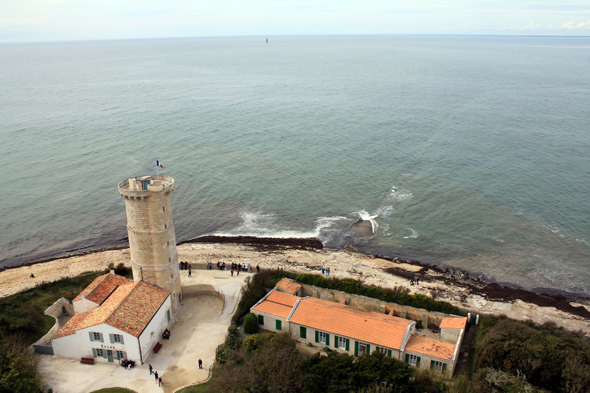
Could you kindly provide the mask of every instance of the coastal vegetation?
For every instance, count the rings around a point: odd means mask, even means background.
[[[0,299],[0,329],[4,329],[7,335],[20,334],[28,344],[32,344],[49,331],[56,321],[52,317],[44,315],[44,311],[57,300],[63,297],[71,301],[87,286],[97,277],[108,272],[108,270],[100,272],[89,272],[73,278],[66,278],[51,282],[44,282],[38,286]],[[117,266],[109,266],[118,274],[130,276],[130,270],[121,264]]]
[[[26,340],[22,335],[16,334],[7,334],[5,329],[0,328],[0,393],[23,393],[36,392],[40,391],[41,383],[41,378],[36,370],[37,362]]]
[[[247,280],[242,293],[242,297],[232,320],[234,324],[238,323],[260,299],[266,295],[268,289],[273,288],[279,280],[285,277],[293,279],[300,283],[349,293],[374,298],[386,302],[450,314],[461,315],[468,315],[465,311],[444,301],[438,301],[432,298],[419,294],[411,294],[401,288],[383,288],[371,285],[365,285],[361,281],[350,278],[340,279],[331,277],[327,278],[316,274],[299,274],[283,270],[274,271],[264,270]]]

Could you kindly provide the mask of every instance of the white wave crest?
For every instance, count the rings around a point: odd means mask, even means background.
[[[388,199],[391,201],[395,200],[396,201],[402,201],[407,200],[413,197],[413,194],[410,192],[402,189],[398,189],[397,187],[393,185],[388,195]]]
[[[409,229],[411,231],[411,235],[405,236],[402,238],[407,239],[417,239],[419,237],[419,233],[415,230],[412,228],[406,228]]]
[[[326,233],[339,221],[351,219],[342,216],[326,217],[320,217],[315,220],[315,226],[309,230],[298,230],[286,227],[278,223],[275,215],[261,212],[243,212],[239,214],[242,221],[240,225],[228,231],[219,231],[212,234],[218,236],[249,236],[275,238],[317,238],[324,242],[330,237]]]
[[[378,214],[372,215],[365,211],[366,210],[362,210],[356,213],[358,214],[360,219],[364,221],[370,221],[372,229],[372,233],[376,233],[376,230],[379,226],[376,220],[375,220],[378,216]]]

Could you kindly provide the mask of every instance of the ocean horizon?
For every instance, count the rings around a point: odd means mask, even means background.
[[[117,191],[117,183],[130,177],[157,173],[175,178],[176,188],[172,196],[177,242],[208,235],[298,238],[316,237],[328,248],[351,246],[363,252],[459,268],[493,281],[590,295],[590,208],[586,200],[590,190],[590,57],[590,37],[448,36],[296,36],[260,37],[233,37],[0,44],[0,160],[4,197],[0,202],[0,267],[19,265],[36,259],[124,244],[127,235],[124,201]],[[370,223],[375,233],[366,235],[354,229],[362,220]],[[156,169],[156,159],[165,167]]]

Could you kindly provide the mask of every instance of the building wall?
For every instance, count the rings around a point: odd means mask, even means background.
[[[172,315],[172,308],[171,295],[165,301],[141,334],[139,340],[143,362],[145,363],[152,353],[156,343],[162,340],[162,334],[169,324],[167,313],[168,312]]]
[[[454,363],[452,359],[443,359],[411,351],[404,351],[404,355],[402,358],[402,360],[406,361],[406,355],[414,355],[420,358],[420,363],[418,368],[423,369],[431,369],[431,361],[437,361],[446,364],[446,369],[445,373],[450,376],[453,373]]]
[[[335,350],[341,353],[346,353],[354,357],[356,353],[356,345],[363,343],[368,344],[370,353],[376,350],[379,346],[373,343],[369,343],[345,336],[335,334],[331,332],[324,331],[323,332],[328,334],[328,343],[324,343],[316,342],[316,332],[322,332],[322,331],[308,327],[302,326],[306,328],[306,338],[301,337],[301,325],[290,322],[289,325],[289,330],[292,337],[305,344],[309,343],[317,347],[322,347],[327,346],[331,349]],[[339,347],[335,345],[335,337],[343,337],[349,340],[349,347],[347,351],[345,347]],[[392,348],[387,348],[391,353],[387,352],[386,355],[390,356],[396,359],[400,359],[400,351]]]
[[[87,299],[83,296],[82,299],[73,302],[73,305],[74,313],[77,314],[85,312],[91,311],[95,308],[98,307],[98,304]]]
[[[428,324],[433,324],[440,325],[442,318],[449,318],[448,314],[437,312],[433,312],[423,309],[400,305],[393,303],[387,303],[376,299],[358,295],[350,294],[345,292],[317,287],[312,285],[302,284],[302,297],[309,296],[340,303],[345,299],[347,305],[379,313],[389,313],[392,309],[394,316],[417,321],[423,321],[426,315]]]
[[[174,179],[162,176],[157,177],[151,176],[156,181],[148,186],[148,190],[142,190],[140,181],[133,178],[119,184],[119,193],[125,197],[125,202],[127,218],[127,225],[134,281],[142,280],[166,289],[171,292],[173,311],[177,310],[178,304],[182,296],[179,275],[179,267],[174,225],[170,195],[174,189]]]
[[[456,342],[459,338],[460,334],[463,329],[456,329],[444,328],[446,329],[441,329],[440,336],[441,340],[443,341],[452,342]]]
[[[113,354],[113,363],[118,364],[115,351],[122,351],[126,353],[127,359],[134,360],[140,363],[140,358],[139,347],[137,338],[127,333],[106,324],[102,324],[79,330],[74,334],[51,340],[55,356],[78,359],[85,357],[94,358],[92,348],[99,349],[103,349],[104,351],[111,350]],[[110,339],[110,334],[117,334],[123,336],[123,343],[113,343]],[[90,336],[94,332],[101,333],[104,341],[91,341]],[[95,362],[104,363],[108,363],[108,357],[95,357]]]
[[[259,328],[273,332],[290,332],[289,326],[289,322],[284,318],[269,314],[257,311],[251,311],[257,318]],[[281,321],[281,330],[277,329],[277,325],[276,322],[277,320]],[[264,324],[260,324],[260,316],[262,316]]]

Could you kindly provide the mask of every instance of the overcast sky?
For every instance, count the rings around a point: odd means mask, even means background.
[[[590,0],[559,1],[529,0],[486,1],[470,0],[365,0],[361,1],[343,0],[328,1],[324,0],[166,0],[0,0],[0,42],[86,40],[167,37],[309,35],[358,34],[491,34],[514,35],[575,35],[590,36]]]

